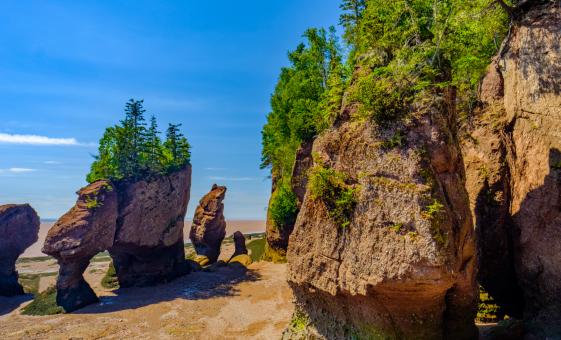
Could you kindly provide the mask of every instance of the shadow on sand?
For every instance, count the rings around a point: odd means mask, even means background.
[[[193,300],[210,299],[220,297],[234,296],[239,294],[239,290],[236,286],[241,283],[246,282],[254,282],[260,280],[261,276],[257,272],[248,269],[242,266],[231,265],[215,268],[211,271],[205,271],[193,272],[168,283],[150,287],[137,287],[114,290],[115,296],[100,296],[100,303],[92,305],[76,311],[72,314],[91,314],[108,313],[125,310],[138,308],[149,305],[178,299]]]

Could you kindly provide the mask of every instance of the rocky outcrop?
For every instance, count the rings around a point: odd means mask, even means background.
[[[99,180],[81,189],[75,206],[59,219],[49,231],[42,251],[53,256],[58,260],[60,268],[57,284],[57,304],[61,306],[68,312],[81,308],[99,300],[83,277],[83,273],[89,264],[91,258],[101,251],[109,250],[112,257],[120,287],[140,286],[151,285],[170,280],[189,271],[189,267],[185,261],[183,235],[184,220],[190,193],[191,177],[191,166],[189,165],[168,175],[138,181],[114,183],[106,180]]]
[[[310,338],[467,339],[477,338],[474,320],[477,295],[475,246],[468,198],[464,185],[464,169],[456,133],[454,108],[455,92],[451,90],[441,93],[427,93],[426,99],[413,106],[411,116],[401,122],[392,122],[392,128],[384,128],[370,121],[357,123],[344,118],[314,141],[315,171],[323,176],[316,179],[322,181],[331,176],[333,180],[329,185],[344,185],[353,195],[355,203],[345,217],[336,216],[342,212],[332,208],[341,202],[328,202],[325,197],[317,197],[312,191],[314,176],[306,194],[288,248],[288,281],[295,294],[298,323],[307,325],[303,331]],[[302,337],[292,328],[285,333],[285,339]],[[346,105],[342,117],[349,117],[354,111],[353,105]],[[335,186],[331,192],[341,193],[343,189]]]
[[[113,260],[119,281],[120,287],[145,286],[168,281],[187,273],[189,269],[185,262],[183,231],[185,215],[190,197],[191,177],[191,164],[184,168],[168,175],[130,183],[126,182],[118,184],[119,212],[117,220],[117,229],[113,246],[109,250]]]
[[[516,21],[501,50],[482,83],[481,90],[482,106],[464,129],[465,135],[462,147],[466,165],[467,185],[479,239],[478,246],[480,257],[480,281],[485,288],[506,310],[509,315],[524,316],[528,333],[541,337],[561,338],[561,259],[558,255],[561,251],[561,73],[561,8],[550,1],[547,5],[536,6]]]
[[[18,274],[15,267],[16,260],[26,249],[38,240],[38,235],[40,222],[37,213],[27,204],[18,205],[12,204],[0,206],[0,296],[11,296],[24,294],[23,288],[18,282]]]
[[[69,312],[73,311],[98,301],[97,297],[89,285],[84,279],[83,275],[92,257],[113,245],[116,228],[116,222],[118,214],[118,208],[117,193],[111,181],[99,180],[79,190],[76,204],[54,224],[48,233],[42,251],[56,258],[60,267],[57,282],[57,304]]]
[[[308,179],[307,174],[312,165],[312,151],[313,141],[306,141],[298,148],[292,173],[290,186],[297,199],[297,206],[299,210],[304,199]],[[285,257],[290,235],[293,231],[294,225],[290,224],[279,227],[271,217],[269,210],[266,223],[267,253],[266,257],[272,259],[276,257]],[[270,196],[272,201],[276,185],[273,177],[273,194]]]
[[[246,245],[246,241],[244,235],[240,231],[236,231],[233,236],[234,241],[235,249],[234,253],[228,262],[228,263],[233,264],[235,263],[240,264],[246,267],[252,263],[252,258],[248,255],[248,251]]]
[[[211,264],[216,262],[220,254],[220,250],[222,242],[226,234],[226,222],[223,214],[224,208],[223,202],[227,188],[224,186],[219,186],[214,184],[211,189],[200,201],[195,213],[190,231],[190,239],[195,249],[197,256],[195,260],[202,265]]]

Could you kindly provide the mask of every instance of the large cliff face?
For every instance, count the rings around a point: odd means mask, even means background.
[[[348,118],[320,136],[314,143],[315,165],[343,174],[347,185],[352,186],[356,196],[356,204],[345,224],[338,223],[327,204],[313,195],[309,185],[288,248],[289,282],[295,293],[298,315],[304,315],[309,322],[304,333],[321,338],[384,338],[453,339],[472,338],[475,333],[473,321],[476,297],[474,240],[467,193],[464,188],[463,165],[456,136],[454,109],[454,91],[433,93],[414,107],[410,118],[389,128],[383,128],[371,122],[352,121],[352,107],[343,108]],[[292,328],[285,333],[286,338],[302,336]]]
[[[106,180],[97,181],[81,189],[75,206],[59,219],[49,231],[42,251],[57,258],[60,267],[59,276],[57,280],[57,303],[67,311],[72,311],[97,301],[95,294],[83,277],[83,273],[89,264],[90,259],[99,252],[109,250],[113,260],[121,287],[150,285],[172,279],[187,272],[189,267],[185,264],[183,234],[184,220],[190,193],[191,179],[191,165],[167,175],[139,181],[114,184]]]
[[[483,106],[466,126],[463,147],[467,177],[467,188],[471,199],[479,242],[481,282],[512,315],[524,314],[531,333],[540,328],[561,336],[561,312],[561,235],[561,10],[556,3],[533,8],[514,24],[510,34],[482,84],[481,95]]]
[[[23,289],[18,282],[18,274],[15,267],[16,260],[27,248],[37,241],[40,223],[39,218],[33,208],[26,204],[19,205],[13,204],[0,206],[0,296],[9,296],[20,295],[24,293]]]

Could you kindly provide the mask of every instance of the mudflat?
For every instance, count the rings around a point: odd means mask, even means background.
[[[240,231],[245,234],[252,233],[264,232],[266,221],[262,220],[228,220],[226,230],[227,236],[231,236],[236,231]],[[23,253],[21,257],[33,257],[46,256],[41,251],[45,239],[48,231],[55,222],[41,222],[40,228],[37,242],[31,246]],[[185,241],[188,242],[189,238],[189,232],[191,225],[191,221],[185,221],[184,236]]]

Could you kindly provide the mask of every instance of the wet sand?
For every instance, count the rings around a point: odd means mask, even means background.
[[[249,233],[264,232],[265,230],[265,220],[229,220],[227,223],[227,227],[226,231],[228,236],[232,235],[236,231],[240,231],[245,234]],[[42,222],[40,228],[38,241],[33,245],[27,249],[21,257],[31,257],[46,256],[41,251],[41,249],[48,231],[55,222]],[[184,231],[184,237],[187,242],[189,238],[189,232],[191,224],[191,221],[186,221]]]

